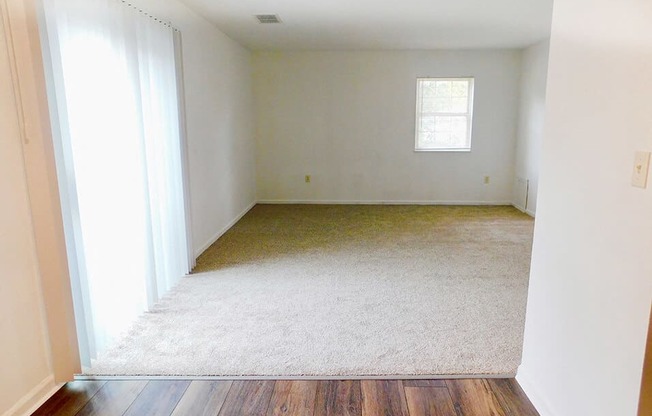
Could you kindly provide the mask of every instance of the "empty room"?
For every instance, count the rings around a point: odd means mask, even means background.
[[[170,0],[0,0],[0,79],[2,87],[2,228],[2,345],[0,414],[193,415],[197,414],[508,415],[646,414],[650,374],[644,363],[650,317],[650,199],[647,185],[650,154],[649,58],[651,9],[641,0],[628,0],[618,6],[585,0],[500,0],[488,8],[480,1],[341,2]],[[615,381],[612,389],[600,382],[607,377]]]

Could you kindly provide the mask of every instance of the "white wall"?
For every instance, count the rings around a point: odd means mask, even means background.
[[[536,212],[541,145],[544,127],[547,71],[548,65],[549,40],[544,40],[523,50],[520,91],[520,99],[515,170],[515,177],[529,182],[529,192],[527,192],[527,206],[525,206],[525,189],[516,182],[514,188],[514,196],[513,203],[534,216]]]
[[[567,0],[555,2],[550,50],[545,128],[541,164],[541,171],[523,357],[517,378],[543,415],[632,416],[636,414],[652,294],[652,189],[643,190],[629,186],[635,150],[652,150],[652,6],[648,0]]]
[[[483,203],[507,203],[511,201],[521,53],[516,50],[489,50],[485,51],[397,51],[375,52],[260,52],[254,54],[254,94],[256,101],[257,185],[258,199],[264,201],[314,201],[389,202],[393,201]],[[442,77],[475,76],[475,106],[472,149],[471,153],[455,152],[414,152],[416,78],[425,76]],[[306,174],[313,175],[310,185],[303,182]],[[492,177],[489,185],[483,183],[484,175]]]
[[[170,22],[182,31],[187,126],[189,154],[193,246],[197,255],[206,248],[236,219],[255,202],[255,146],[253,134],[253,105],[251,75],[251,53],[230,39],[205,19],[178,1],[138,0],[138,4],[154,15]]]
[[[0,416],[10,411],[27,410],[20,405],[27,403],[31,397],[54,386],[47,342],[38,264],[37,260],[21,140],[13,92],[11,73],[2,21],[0,17],[0,201],[0,275],[1,279],[0,298],[0,402]]]

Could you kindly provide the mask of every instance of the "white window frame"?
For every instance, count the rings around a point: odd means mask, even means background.
[[[473,107],[474,97],[474,77],[417,77],[415,129],[415,152],[470,152],[472,144]],[[467,146],[450,148],[442,147],[419,147],[419,131],[422,115],[443,116],[467,116]],[[422,101],[422,92],[421,83],[424,81],[468,81],[468,107],[466,113],[432,112],[425,113],[421,111]]]

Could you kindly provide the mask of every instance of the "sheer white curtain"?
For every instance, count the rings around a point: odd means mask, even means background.
[[[177,85],[175,38],[174,29],[119,0],[45,0],[43,5],[51,65],[50,90],[55,92],[51,101],[56,109],[59,142],[58,163],[60,180],[68,200],[62,202],[68,216],[67,231],[75,286],[78,327],[82,335],[83,349],[91,359],[112,343],[142,313],[189,271],[189,263],[181,140],[182,136]]]

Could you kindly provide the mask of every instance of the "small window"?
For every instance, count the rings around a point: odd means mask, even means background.
[[[417,78],[416,132],[415,151],[471,151],[472,116],[473,106],[473,92],[474,78]]]

